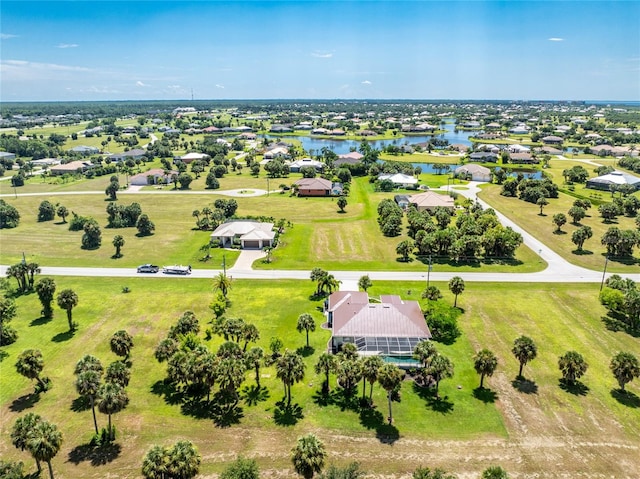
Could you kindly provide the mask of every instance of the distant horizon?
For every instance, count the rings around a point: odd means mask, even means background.
[[[513,98],[517,101],[581,101],[585,98],[609,98],[595,101],[640,101],[640,1],[496,1],[435,0],[323,1],[281,0],[245,1],[121,1],[111,0],[45,1],[3,0],[0,4],[0,102],[188,100],[192,97],[206,99],[346,99],[379,101],[398,98],[470,99]],[[535,98],[560,98],[564,100],[521,100]]]

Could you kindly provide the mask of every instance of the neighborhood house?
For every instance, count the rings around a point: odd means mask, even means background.
[[[297,190],[298,196],[337,196],[341,195],[343,191],[341,183],[333,183],[332,181],[321,178],[303,178],[294,182],[293,185]]]
[[[417,363],[412,357],[416,345],[421,341],[430,339],[432,335],[427,325],[423,314],[417,301],[403,300],[397,295],[380,295],[380,302],[370,303],[368,294],[364,292],[348,291],[340,291],[331,294],[325,302],[325,314],[327,318],[327,325],[333,333],[327,349],[334,354],[340,351],[343,344],[348,343],[355,344],[361,356],[380,355],[388,362],[394,363],[401,367],[417,367]]]
[[[242,249],[260,249],[273,246],[275,235],[275,231],[273,231],[273,223],[264,223],[255,221],[243,220],[233,220],[221,224],[211,235],[211,241],[218,241],[221,247],[229,247],[239,244]]]

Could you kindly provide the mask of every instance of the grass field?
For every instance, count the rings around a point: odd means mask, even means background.
[[[166,369],[151,357],[157,343],[184,310],[194,310],[205,330],[209,318],[210,282],[203,280],[99,279],[91,280],[57,277],[58,289],[73,288],[81,299],[73,315],[80,329],[69,336],[63,311],[56,309],[53,321],[38,319],[40,307],[35,294],[18,298],[19,315],[12,323],[19,333],[18,343],[4,348],[0,364],[3,386],[0,391],[0,454],[3,458],[24,460],[29,471],[35,467],[31,459],[11,446],[7,433],[18,415],[33,411],[59,425],[64,436],[63,448],[53,462],[57,477],[137,477],[142,457],[151,444],[170,444],[183,437],[193,441],[203,455],[202,477],[213,477],[239,453],[257,459],[265,476],[293,477],[288,454],[298,435],[312,430],[326,442],[331,462],[360,461],[364,469],[382,478],[408,474],[419,464],[443,467],[464,477],[476,477],[487,465],[499,463],[517,477],[633,477],[624,474],[640,468],[640,434],[636,427],[640,417],[640,383],[631,384],[626,406],[611,394],[615,383],[608,370],[608,360],[618,349],[639,353],[638,338],[606,330],[601,320],[604,310],[597,302],[597,285],[514,285],[473,283],[457,300],[464,313],[459,320],[464,335],[451,346],[438,345],[438,349],[455,363],[455,377],[442,382],[440,404],[414,391],[411,382],[403,383],[401,403],[394,403],[394,429],[381,424],[387,412],[385,397],[376,385],[373,414],[364,415],[344,404],[321,405],[316,396],[321,380],[310,369],[329,338],[329,333],[321,328],[309,336],[315,353],[305,359],[308,367],[304,382],[293,387],[293,401],[301,407],[300,417],[280,417],[276,403],[281,399],[282,387],[271,368],[262,369],[262,381],[269,393],[254,405],[242,401],[239,422],[226,427],[216,426],[212,419],[182,413],[180,404],[170,404],[158,390]],[[108,338],[118,329],[127,329],[134,337],[132,381],[127,390],[131,401],[127,409],[113,417],[119,434],[116,447],[99,453],[86,447],[92,433],[90,410],[78,411],[72,371],[75,362],[88,352],[98,356],[105,365],[117,358],[108,348]],[[233,304],[227,314],[256,324],[261,332],[260,346],[267,348],[270,337],[280,336],[288,349],[303,347],[305,336],[294,331],[298,314],[309,311],[320,324],[319,303],[307,299],[314,286],[292,281],[235,281],[230,296]],[[44,374],[52,379],[54,388],[38,397],[31,396],[32,383],[15,373],[13,365],[18,352],[30,347],[41,348],[45,361]],[[557,357],[571,348],[582,353],[591,367],[583,379],[587,394],[577,396],[558,387]],[[525,368],[527,393],[511,386],[518,367],[510,352],[513,339],[522,333],[531,336],[539,346],[539,357]],[[483,346],[492,349],[500,359],[497,373],[485,382],[490,390],[475,392],[478,382],[470,357]],[[369,294],[398,294],[407,299],[407,289],[420,290],[418,283],[375,282]],[[438,284],[445,294],[444,302],[453,302],[445,284]],[[204,343],[215,349],[222,341],[216,337]],[[253,385],[253,374],[247,373],[246,385]],[[120,291],[125,284],[132,290],[126,295]],[[99,414],[99,425],[104,426],[106,418]]]
[[[168,188],[161,192],[151,191],[139,194],[119,192],[119,204],[137,202],[156,225],[154,236],[139,238],[135,228],[106,229],[106,197],[102,192],[108,180],[103,178],[78,182],[78,188],[99,188],[96,194],[64,194],[72,188],[60,184],[60,191],[49,191],[58,185],[39,184],[36,178],[30,187],[35,190],[40,187],[51,195],[4,197],[22,213],[19,228],[0,230],[3,247],[0,254],[1,264],[13,264],[21,259],[23,251],[28,259],[47,266],[113,266],[131,267],[148,262],[159,264],[178,263],[217,268],[222,251],[212,250],[216,257],[205,265],[197,261],[205,254],[199,250],[207,243],[210,233],[193,230],[195,222],[191,212],[211,204],[220,196],[216,192],[202,189],[196,184],[188,195]],[[393,197],[393,193],[374,192],[366,178],[358,178],[353,183],[345,214],[340,214],[334,198],[300,198],[278,193],[256,197],[238,197],[238,215],[270,216],[289,220],[294,224],[282,237],[282,244],[274,253],[274,263],[255,266],[267,268],[311,269],[316,266],[331,269],[378,270],[424,270],[425,264],[417,259],[409,263],[399,262],[394,248],[404,237],[386,238],[378,231],[376,207],[380,199]],[[37,222],[38,205],[45,199],[65,205],[69,211],[96,218],[102,227],[103,247],[92,251],[80,249],[82,232],[69,232],[68,227],[59,221]],[[488,271],[530,272],[544,269],[544,263],[523,245],[518,251],[515,260],[503,263],[481,264]],[[241,180],[233,175],[221,180],[221,189],[266,189],[266,177],[254,178],[243,173]],[[114,252],[111,242],[116,234],[123,235],[126,241],[121,259],[111,259]],[[479,265],[458,265],[452,262],[445,267],[462,271],[477,270]],[[281,181],[293,182],[289,180],[270,180],[271,188],[277,188]],[[227,259],[233,261],[238,252],[228,252]]]
[[[597,205],[587,211],[588,216],[581,221],[581,225],[587,225],[591,227],[594,235],[583,245],[584,251],[579,254],[571,240],[572,233],[580,226],[571,223],[571,218],[566,214],[576,198],[560,192],[558,199],[550,199],[548,205],[543,208],[544,215],[540,216],[540,209],[537,205],[525,202],[516,198],[508,198],[500,195],[501,187],[497,185],[486,185],[478,196],[523,228],[573,264],[591,269],[598,270],[603,268],[605,260],[606,250],[599,241],[609,227],[616,226],[621,229],[635,229],[634,218],[619,216],[617,220],[610,224],[605,224],[597,211]],[[637,273],[640,262],[640,254],[636,248],[633,259],[619,260],[611,257],[608,266],[608,271],[622,273]],[[567,215],[568,221],[562,228],[562,234],[555,233],[555,226],[552,222],[552,217],[558,213],[563,213]],[[611,195],[601,192],[604,198]]]

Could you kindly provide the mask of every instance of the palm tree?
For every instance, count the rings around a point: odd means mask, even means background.
[[[373,386],[377,379],[379,370],[384,364],[383,359],[379,356],[368,356],[363,359],[361,367],[363,379],[363,399],[365,396],[366,381],[368,381],[370,385],[370,390],[369,399],[370,403],[372,399]]]
[[[220,290],[220,291],[226,300],[228,292],[231,287],[231,282],[232,282],[231,278],[227,276],[224,272],[220,272],[213,280],[213,287],[214,291]]]
[[[69,289],[65,289],[57,295],[57,303],[60,308],[66,310],[69,326],[69,330],[72,331],[74,330],[74,325],[72,319],[72,311],[74,307],[78,305],[78,296],[73,290]]]
[[[530,361],[534,359],[537,355],[537,347],[531,338],[525,336],[521,336],[514,341],[514,345],[512,349],[512,352],[520,364],[519,372],[517,377],[522,377],[522,371],[524,366]]]
[[[249,342],[256,342],[259,340],[260,336],[258,328],[253,324],[248,324],[246,323],[242,325],[241,332],[241,339],[244,340],[244,345],[242,351],[246,352]]]
[[[480,384],[479,388],[483,388],[483,383],[485,375],[491,377],[498,365],[497,357],[494,354],[494,353],[487,349],[481,349],[474,357],[474,367],[476,371],[481,377]]]
[[[509,479],[508,473],[500,466],[491,466],[483,471],[480,479]]]
[[[257,387],[260,388],[260,367],[264,359],[264,350],[260,347],[253,347],[246,353],[245,360],[247,369],[255,369],[255,378]]]
[[[143,460],[142,467],[142,474],[147,479],[163,479],[168,478],[168,472],[170,457],[170,450],[164,446],[154,445],[146,454]]]
[[[640,377],[640,364],[637,357],[630,353],[626,352],[619,352],[611,359],[610,368],[619,385],[621,390],[625,392],[625,385],[630,382],[635,378]]]
[[[303,380],[304,378],[306,366],[302,358],[298,353],[286,350],[282,356],[276,361],[276,374],[278,378],[282,380],[285,390],[287,401],[287,407],[289,407],[291,403],[291,389],[292,385]]]
[[[316,267],[317,268],[313,268],[310,274],[310,279],[317,283],[315,295],[318,296],[322,293],[321,286],[323,280],[328,274],[328,272],[320,268]]]
[[[364,275],[359,278],[358,283],[358,287],[364,291],[365,292],[367,291],[369,287],[371,287],[373,283],[372,282],[369,276],[370,275]]]
[[[35,280],[35,274],[39,274],[41,273],[41,269],[37,263],[33,262],[26,264],[25,268],[28,276],[28,286],[29,290],[33,290],[33,288]]]
[[[323,352],[319,357],[315,365],[315,370],[316,374],[325,373],[324,391],[329,392],[330,390],[329,380],[329,376],[331,372],[335,372],[337,367],[337,363],[336,356],[326,352]]]
[[[392,412],[392,395],[393,391],[400,387],[403,377],[403,372],[395,365],[388,363],[379,368],[377,381],[387,393],[389,411],[389,415],[388,419],[390,425],[393,421]]]
[[[110,345],[112,352],[119,356],[124,357],[125,360],[127,360],[132,349],[134,345],[132,337],[127,331],[123,330],[119,330],[114,334],[110,340]]]
[[[565,381],[573,385],[588,369],[588,365],[582,356],[582,355],[574,351],[569,351],[559,358],[559,368]]]
[[[297,324],[296,328],[298,332],[306,331],[306,347],[309,348],[309,331],[315,331],[316,327],[315,322],[312,316],[307,313],[302,313],[298,318]]]
[[[437,353],[435,344],[429,340],[423,340],[418,343],[414,349],[413,356],[420,361],[425,368],[427,367],[431,358]]]
[[[465,284],[463,279],[458,276],[454,276],[449,282],[448,286],[451,293],[455,295],[454,308],[457,307],[457,299],[458,295],[462,293],[465,288]]]
[[[101,374],[104,370],[103,366],[98,358],[92,355],[85,355],[82,359],[78,361],[75,367],[74,374],[78,375],[79,374],[85,371],[92,370],[97,372]]]
[[[28,446],[30,437],[35,430],[35,426],[43,419],[38,415],[34,413],[27,413],[26,415],[18,418],[14,424],[11,433],[11,440],[13,445],[18,449],[24,451],[25,449],[32,453]],[[41,471],[40,459],[32,455],[36,461],[38,476]]]
[[[51,318],[53,315],[52,301],[53,303],[56,288],[56,284],[54,280],[50,278],[42,278],[37,282],[35,289],[43,308],[42,313],[43,318]]]
[[[178,441],[173,447],[170,452],[170,458],[167,477],[178,479],[192,479],[198,474],[201,461],[201,456],[191,441],[184,441]]]
[[[36,424],[31,434],[27,443],[27,447],[35,459],[39,461],[43,461],[47,463],[49,471],[50,479],[54,479],[54,476],[51,461],[60,450],[62,443],[62,435],[55,425],[43,420]]]
[[[77,392],[82,396],[89,398],[92,409],[95,433],[98,434],[98,429],[95,408],[95,399],[98,393],[100,387],[101,373],[95,370],[85,370],[77,375],[75,384]]]
[[[220,385],[220,389],[230,395],[234,399],[230,407],[235,407],[239,399],[237,392],[245,378],[246,367],[243,360],[239,358],[229,357],[222,357],[218,364],[217,371],[217,379]]]
[[[106,371],[105,381],[117,384],[124,388],[128,386],[130,379],[131,375],[131,371],[123,361],[115,361],[109,365]]]
[[[44,365],[43,357],[41,351],[34,349],[29,349],[23,351],[18,357],[16,364],[15,364],[17,372],[27,378],[36,380],[40,389],[44,392],[47,387],[45,382],[40,377],[40,373],[42,372]]]
[[[122,235],[115,235],[113,239],[112,244],[116,249],[114,257],[119,258],[122,256],[121,252],[121,248],[125,245],[125,241]]]
[[[169,359],[177,352],[178,348],[178,343],[174,339],[170,338],[166,338],[159,343],[154,353],[155,358],[161,363]]]
[[[111,416],[121,411],[127,406],[129,399],[124,388],[117,384],[111,383],[106,383],[99,387],[98,394],[99,399],[98,408],[101,413],[108,415],[108,422],[109,440],[115,440],[115,434],[112,425]]]
[[[349,396],[353,393],[358,383],[362,377],[362,367],[357,355],[353,358],[342,357],[336,368],[336,373],[338,380],[340,386],[344,389],[344,393]]]
[[[452,362],[446,357],[438,353],[436,353],[430,360],[429,365],[426,369],[426,373],[430,375],[435,382],[436,388],[435,387],[436,398],[439,398],[439,382],[443,379],[452,377],[454,372],[454,367]]]
[[[298,438],[296,446],[292,450],[291,457],[295,471],[305,479],[312,479],[315,473],[320,473],[324,466],[327,455],[323,442],[317,438],[314,434],[308,434]]]

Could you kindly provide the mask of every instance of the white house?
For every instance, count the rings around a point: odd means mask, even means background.
[[[399,186],[408,187],[416,185],[418,183],[418,179],[414,178],[413,176],[409,176],[401,173],[396,173],[394,174],[382,174],[378,176],[378,180],[382,181],[385,180],[390,180],[395,186]]]
[[[455,169],[454,173],[456,177],[469,178],[473,181],[484,182],[491,182],[491,170],[483,166],[475,164],[466,164],[468,165],[463,165]]]
[[[306,167],[311,167],[315,169],[315,170],[319,172],[323,171],[325,165],[321,162],[310,158],[303,158],[292,162],[289,166],[291,172],[300,172],[301,168]]]
[[[275,238],[275,231],[273,231],[273,223],[263,223],[255,221],[243,220],[232,220],[222,224],[211,233],[211,241],[219,241],[222,247],[228,247],[233,245],[234,241],[239,240],[242,249],[261,249],[264,247],[272,246]]]

